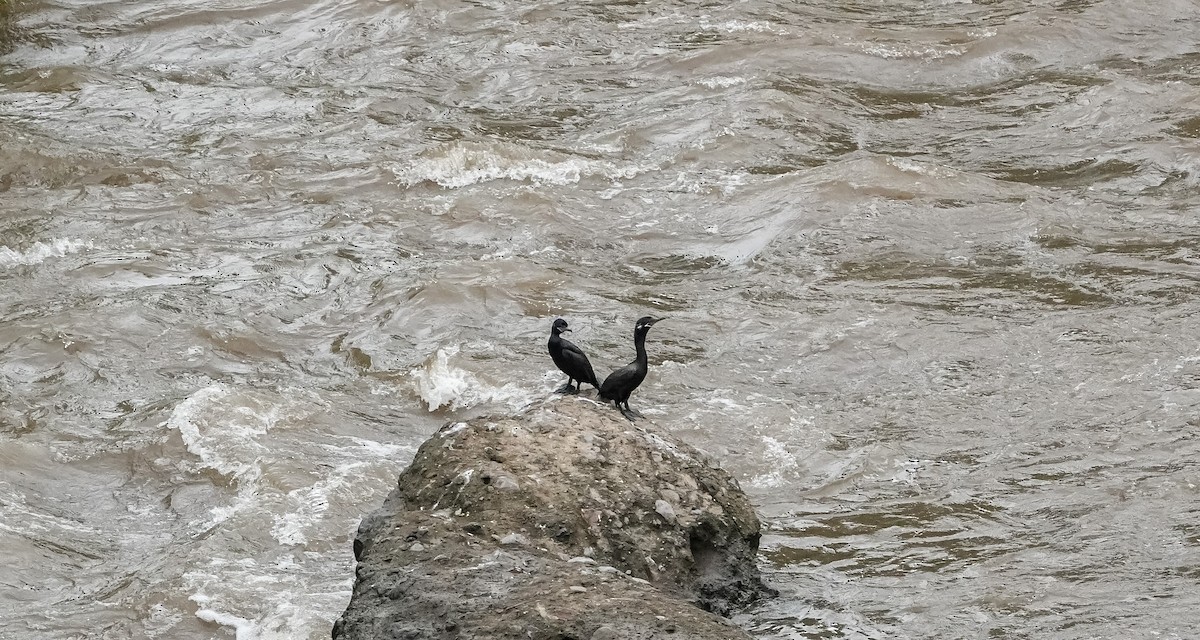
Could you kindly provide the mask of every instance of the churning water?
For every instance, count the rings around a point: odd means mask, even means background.
[[[423,438],[449,419],[521,409],[563,382],[544,351],[551,319],[566,316],[601,376],[632,358],[632,322],[643,314],[668,316],[650,333],[651,375],[631,405],[708,452],[738,477],[765,517],[763,565],[782,596],[737,618],[760,639],[1193,638],[1200,634],[1200,26],[1195,2],[949,0],[745,2],[264,1],[0,0],[0,638],[323,639],[348,601],[353,572],[350,542],[359,517],[379,504]]]

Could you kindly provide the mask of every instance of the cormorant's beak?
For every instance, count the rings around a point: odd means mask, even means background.
[[[652,325],[662,321],[666,319],[665,317],[662,317],[658,318],[652,319],[650,324]]]

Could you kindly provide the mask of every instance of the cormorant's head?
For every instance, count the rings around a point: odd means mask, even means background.
[[[638,319],[635,325],[635,333],[645,333],[656,323],[665,319],[666,318],[656,318],[649,316],[645,316],[639,319]]]
[[[568,324],[563,318],[559,318],[553,321],[552,328],[552,333],[557,334],[563,332],[569,332]]]

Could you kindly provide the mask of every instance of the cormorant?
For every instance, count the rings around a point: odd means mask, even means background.
[[[634,331],[634,342],[637,356],[634,361],[610,374],[599,388],[599,396],[605,400],[613,401],[615,406],[632,422],[634,416],[642,417],[640,413],[630,409],[628,400],[632,392],[640,385],[647,375],[648,366],[645,340],[651,326],[664,319],[645,316],[636,321]]]
[[[548,350],[553,361],[560,370],[569,376],[568,381],[555,393],[577,393],[581,389],[582,383],[586,382],[599,389],[599,385],[592,367],[587,357],[580,348],[571,342],[561,337],[562,332],[570,331],[568,324],[564,319],[558,318],[552,324],[551,335],[548,342]],[[578,380],[580,389],[572,385],[572,380]]]

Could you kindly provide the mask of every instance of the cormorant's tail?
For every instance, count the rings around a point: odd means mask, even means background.
[[[601,385],[597,380],[594,370],[590,363],[586,363],[586,368],[585,372],[590,377],[581,380],[581,384],[585,382],[592,385],[595,389],[599,390]]]

